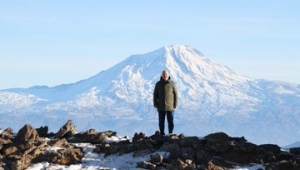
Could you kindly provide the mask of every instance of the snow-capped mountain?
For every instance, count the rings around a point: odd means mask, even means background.
[[[87,79],[71,84],[66,84],[54,87],[37,86],[24,89],[6,89],[0,91],[0,128],[12,127],[17,130],[26,123],[38,127],[48,125],[51,131],[55,131],[69,119],[73,120],[74,124],[78,126],[79,132],[94,128],[100,131],[111,130],[117,131],[121,135],[130,135],[136,132],[141,132],[152,134],[158,129],[157,113],[152,104],[154,85],[158,81],[163,70],[169,70],[171,78],[176,84],[179,92],[179,106],[175,113],[175,127],[174,132],[180,134],[201,136],[222,130],[232,136],[244,136],[250,141],[258,144],[263,143],[272,143],[286,145],[300,140],[299,126],[300,122],[300,85],[281,82],[254,79],[239,75],[228,68],[212,61],[195,49],[184,45],[172,45],[144,54],[131,56],[107,70],[101,72]]]

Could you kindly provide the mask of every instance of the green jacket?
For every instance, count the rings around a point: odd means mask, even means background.
[[[170,80],[166,81],[162,78],[157,82],[155,86],[154,93],[153,101],[154,107],[156,107],[158,111],[173,111],[176,109],[178,102],[178,96],[177,89],[174,82],[169,79]]]

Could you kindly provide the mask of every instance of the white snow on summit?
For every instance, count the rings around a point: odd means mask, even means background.
[[[210,60],[197,50],[189,46],[176,44],[143,54],[130,56],[116,65],[89,78],[74,83],[51,87],[36,86],[25,89],[8,89],[0,91],[0,116],[7,118],[0,120],[1,128],[11,127],[16,130],[20,129],[25,123],[33,125],[34,127],[49,126],[51,131],[55,131],[71,118],[79,130],[83,131],[94,128],[100,131],[111,130],[116,131],[122,135],[132,135],[136,132],[143,132],[150,136],[158,129],[157,112],[153,107],[152,100],[154,85],[159,80],[162,70],[169,70],[171,78],[177,85],[179,94],[179,106],[175,113],[175,133],[200,136],[215,132],[222,131],[232,136],[244,136],[252,142],[259,143],[276,143],[285,145],[300,140],[298,126],[300,122],[300,85],[281,82],[254,79],[240,75],[228,68]]]

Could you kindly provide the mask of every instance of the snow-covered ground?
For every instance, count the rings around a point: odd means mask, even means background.
[[[133,153],[125,154],[120,156],[118,155],[104,156],[104,154],[99,154],[92,152],[95,146],[89,143],[78,143],[77,146],[83,148],[85,155],[83,159],[81,164],[69,165],[71,166],[54,165],[47,162],[38,163],[26,169],[29,170],[109,170],[143,170],[140,168],[136,168],[136,162],[149,161],[150,158],[150,154],[146,154],[142,156],[136,157],[133,156]],[[252,165],[254,166],[241,167],[237,167],[232,170],[256,170],[260,169],[265,170],[265,167],[261,165]],[[124,139],[122,138],[113,137],[109,139],[106,141],[108,142],[112,141],[117,142]],[[164,152],[155,152],[161,155],[168,156],[168,153]]]
[[[153,105],[152,97],[155,84],[160,78],[162,70],[168,70],[172,79],[178,87],[179,104],[175,114],[175,131],[179,134],[202,136],[215,132],[222,131],[232,136],[243,136],[252,143],[261,144],[272,143],[284,146],[299,141],[300,104],[300,85],[283,82],[253,79],[238,74],[226,67],[210,60],[201,53],[195,49],[184,45],[173,45],[168,47],[164,47],[145,54],[133,55],[112,67],[93,76],[75,83],[58,85],[54,87],[36,86],[24,89],[18,88],[0,90],[0,116],[5,118],[0,119],[0,129],[9,127],[17,131],[26,123],[35,127],[48,126],[50,131],[54,132],[71,118],[79,131],[85,131],[92,128],[99,131],[112,130],[121,135],[129,135],[136,132],[142,132],[149,135],[157,130],[157,112]]]

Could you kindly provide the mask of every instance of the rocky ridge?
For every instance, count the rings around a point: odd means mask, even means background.
[[[136,168],[147,169],[198,170],[228,170],[238,166],[247,166],[256,164],[264,166],[266,170],[300,170],[300,148],[292,148],[288,151],[282,150],[279,146],[272,144],[257,145],[247,141],[244,137],[231,137],[222,132],[214,133],[208,135],[202,138],[195,136],[186,136],[183,134],[176,135],[162,136],[157,132],[151,136],[147,136],[143,133],[135,133],[131,139],[107,143],[106,139],[117,135],[117,133],[112,131],[98,132],[93,129],[80,133],[77,132],[77,128],[70,119],[65,125],[61,127],[57,133],[48,133],[48,127],[33,128],[32,126],[27,124],[19,130],[17,134],[14,134],[12,129],[8,127],[5,131],[0,131],[0,170],[23,170],[34,164],[41,162],[48,162],[51,164],[68,165],[81,163],[84,156],[83,148],[79,147],[76,143],[90,143],[96,146],[93,152],[107,155],[121,155],[129,153],[133,153],[134,157],[150,154],[148,161],[143,161],[136,164]],[[168,153],[167,155],[161,155],[158,151]],[[56,150],[50,148],[60,148]]]

